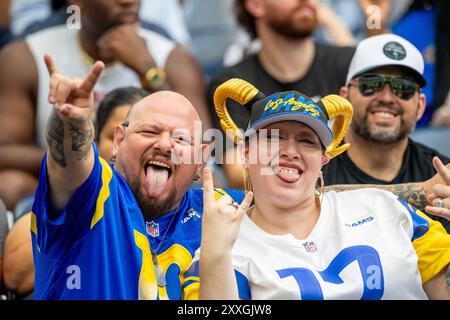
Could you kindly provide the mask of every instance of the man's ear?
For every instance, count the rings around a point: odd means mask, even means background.
[[[345,86],[343,86],[340,88],[339,95],[341,96],[347,99],[348,99],[349,91],[348,93],[349,89],[349,88]]]
[[[417,120],[415,121],[419,121],[422,117],[425,111],[426,107],[426,98],[425,94],[421,93],[420,92],[418,105]]]
[[[265,13],[265,9],[263,1],[259,0],[244,0],[244,5],[247,12],[251,15],[256,18],[258,18],[264,15]]]
[[[119,149],[119,147],[123,140],[124,140],[125,134],[123,126],[120,125],[115,128],[113,140],[113,145],[112,156],[111,154],[112,159],[116,159],[117,154]]]

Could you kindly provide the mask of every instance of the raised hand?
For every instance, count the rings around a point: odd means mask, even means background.
[[[202,240],[202,253],[205,250],[219,253],[225,250],[231,250],[237,238],[242,218],[247,211],[251,203],[253,196],[253,192],[248,192],[240,205],[234,202],[230,197],[224,196],[217,200],[215,200],[212,174],[209,168],[203,171],[203,197]]]
[[[105,61],[118,61],[135,71],[139,76],[144,77],[147,70],[157,65],[148,50],[147,44],[145,39],[138,35],[138,29],[139,25],[137,24],[122,24],[115,27],[106,32],[97,42],[97,45],[99,49],[100,55]]]
[[[433,206],[426,206],[424,210],[430,214],[446,218],[446,219],[450,220],[450,168],[446,167],[438,157],[433,157],[433,165],[441,178],[445,184],[438,184],[434,185],[432,189],[432,193],[428,195],[427,199]]]
[[[54,105],[54,111],[73,122],[84,122],[89,119],[94,107],[93,102],[93,89],[101,74],[104,69],[104,65],[103,62],[97,61],[84,79],[76,79],[68,77],[58,73],[57,69],[50,55],[46,54],[44,58],[50,78],[50,84],[48,102]]]
[[[85,181],[91,172],[94,164],[94,154],[92,144],[94,133],[94,128],[91,118],[91,114],[94,108],[93,101],[93,89],[104,68],[103,62],[96,62],[90,71],[84,79],[78,79],[70,78],[59,73],[50,55],[45,55],[44,59],[50,76],[50,84],[48,100],[54,107],[47,123],[46,138],[48,146],[47,168],[53,203],[57,212],[67,204],[74,191]]]

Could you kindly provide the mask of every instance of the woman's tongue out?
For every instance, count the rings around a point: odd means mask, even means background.
[[[166,189],[169,177],[169,173],[168,169],[151,165],[146,168],[146,173],[144,186],[149,196],[155,198],[159,197]]]
[[[301,175],[297,169],[286,167],[278,167],[276,171],[276,175],[283,181],[289,183],[293,183],[299,180]]]

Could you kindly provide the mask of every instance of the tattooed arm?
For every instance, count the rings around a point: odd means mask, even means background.
[[[363,188],[376,188],[392,192],[399,197],[403,199],[420,210],[423,210],[429,203],[427,199],[427,192],[425,188],[421,182],[419,183],[410,183],[390,185],[363,184],[336,185],[329,186],[325,187],[325,191],[330,191],[330,190],[338,192]]]
[[[66,205],[74,192],[89,176],[94,164],[94,155],[92,145],[94,134],[94,129],[91,117],[93,106],[92,94],[93,88],[104,67],[101,62],[97,62],[84,80],[72,79],[58,73],[50,56],[46,55],[45,60],[51,78],[49,96],[49,101],[54,107],[47,124],[46,138],[48,144],[47,167],[51,198],[52,214],[54,218]]]
[[[385,190],[393,193],[406,201],[421,211],[425,211],[431,214],[440,216],[450,220],[450,164],[444,165],[436,156],[433,160],[433,165],[437,172],[437,174],[428,180],[421,182],[387,185],[365,184],[333,185],[324,187],[326,192],[332,190],[338,192],[363,188],[376,188]],[[443,199],[443,208],[430,207],[435,205],[437,199]]]

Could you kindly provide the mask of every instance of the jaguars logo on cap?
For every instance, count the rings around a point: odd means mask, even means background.
[[[396,42],[388,42],[388,43],[384,45],[383,50],[384,54],[388,57],[395,60],[403,60],[406,56],[406,51],[405,49],[400,43]]]

